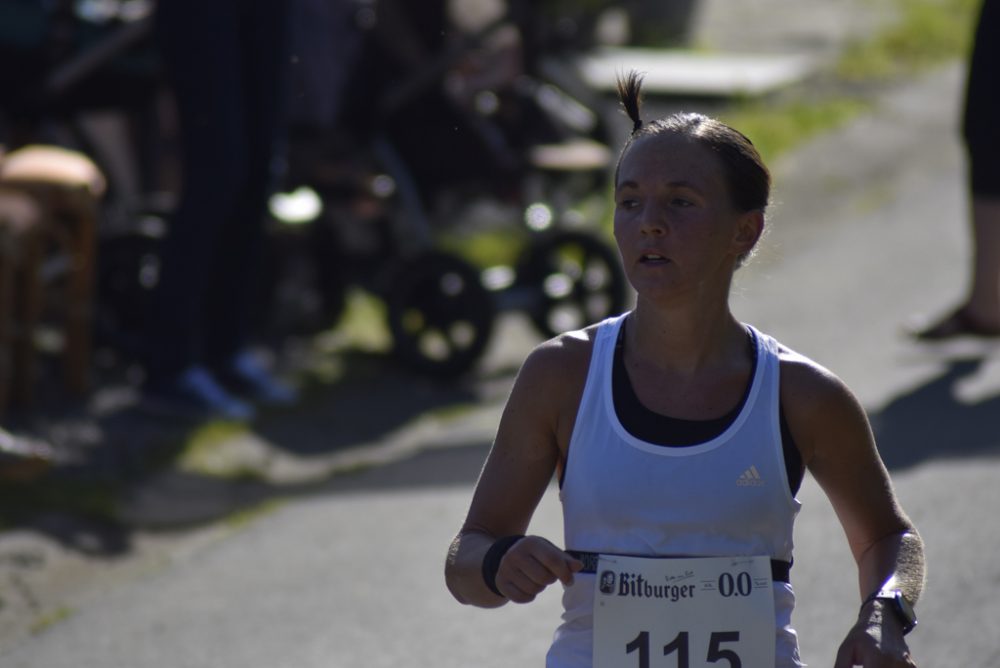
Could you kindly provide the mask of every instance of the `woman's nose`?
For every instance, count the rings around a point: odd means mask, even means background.
[[[664,213],[660,207],[654,206],[646,206],[642,211],[640,221],[640,229],[643,234],[660,235],[665,234],[667,226]]]

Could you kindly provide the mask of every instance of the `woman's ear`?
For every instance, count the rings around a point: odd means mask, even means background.
[[[737,252],[737,256],[743,257],[749,254],[753,249],[759,240],[764,230],[765,218],[763,210],[755,210],[741,214],[739,218],[736,232],[733,239]]]

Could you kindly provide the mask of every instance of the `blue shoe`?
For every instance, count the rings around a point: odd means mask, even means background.
[[[296,403],[299,398],[299,393],[293,386],[275,376],[258,356],[248,349],[235,355],[226,366],[219,371],[220,379],[235,390],[262,404],[274,406],[286,406]]]
[[[255,411],[252,405],[232,395],[220,385],[214,376],[204,367],[195,365],[188,368],[169,382],[155,385],[147,390],[145,399],[146,407],[176,415],[198,419],[217,418],[238,421],[250,421],[255,417]]]

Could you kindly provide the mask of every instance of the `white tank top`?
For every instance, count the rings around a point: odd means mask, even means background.
[[[568,550],[641,556],[701,556],[764,555],[791,563],[793,523],[801,504],[791,494],[784,462],[779,421],[779,366],[777,341],[750,328],[757,350],[757,364],[744,403],[736,418],[719,436],[694,446],[670,447],[645,442],[628,433],[617,417],[613,403],[612,380],[614,348],[624,315],[603,321],[596,331],[589,371],[569,446],[567,464],[560,493],[564,519],[564,545]],[[565,588],[563,598],[564,614],[547,657],[546,668],[590,668],[592,661],[592,618],[594,575],[578,573],[572,586]],[[790,624],[795,595],[788,583],[774,582],[777,631],[777,666],[800,666],[796,635]]]

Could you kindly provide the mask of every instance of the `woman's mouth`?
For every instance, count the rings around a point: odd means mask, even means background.
[[[665,264],[670,261],[665,256],[654,253],[647,253],[640,256],[639,260],[641,264],[650,265]]]

